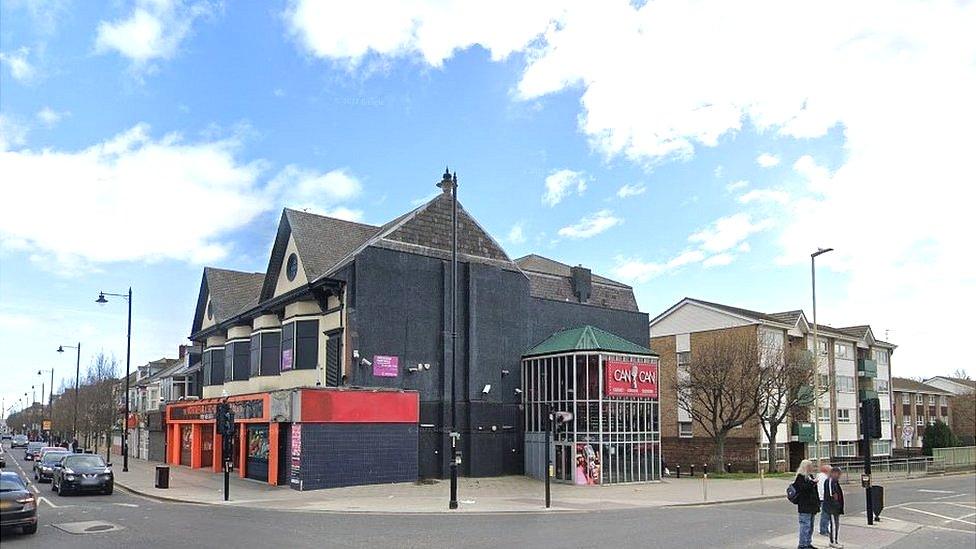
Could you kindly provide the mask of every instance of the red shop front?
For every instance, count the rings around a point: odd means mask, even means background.
[[[330,388],[305,388],[175,403],[166,407],[167,463],[221,471],[222,441],[215,428],[214,417],[218,403],[226,401],[234,411],[236,431],[232,459],[239,476],[267,482],[272,485],[289,484],[298,490],[334,485],[322,471],[329,471],[346,460],[358,464],[363,456],[347,455],[325,455],[347,428],[359,439],[364,432],[393,433],[399,424],[415,433],[419,418],[418,393],[410,391]],[[386,478],[375,469],[360,479],[360,483],[369,483],[371,477]]]

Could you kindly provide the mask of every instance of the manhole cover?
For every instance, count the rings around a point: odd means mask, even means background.
[[[52,526],[70,534],[90,534],[114,531],[123,529],[123,527],[116,524],[103,521],[80,521],[82,522],[61,523],[55,524]]]

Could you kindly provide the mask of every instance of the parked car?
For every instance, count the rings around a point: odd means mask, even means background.
[[[37,500],[24,481],[19,475],[13,472],[0,472],[0,528],[20,527],[25,534],[34,534],[37,530]]]
[[[57,451],[53,451],[43,452],[39,459],[35,461],[33,471],[35,481],[42,482],[50,481],[53,477],[53,473],[55,466],[66,456],[71,453],[61,447]]]
[[[30,461],[34,460],[41,448],[45,447],[45,442],[29,442],[26,447],[24,456],[25,460]]]
[[[19,434],[21,435],[15,435],[12,437],[11,448],[26,448],[29,442],[27,435]]]
[[[6,466],[6,456],[3,449],[2,445],[0,445],[0,469],[5,468]]]
[[[0,437],[0,441],[5,441],[12,440],[13,435],[10,433],[3,433]]]
[[[102,457],[94,454],[69,454],[62,458],[54,467],[52,481],[52,490],[57,492],[62,497],[76,491],[94,491],[101,492],[107,495],[112,494],[114,486],[114,476],[110,464],[106,464]]]

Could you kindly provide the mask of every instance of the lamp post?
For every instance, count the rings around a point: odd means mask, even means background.
[[[126,368],[125,383],[125,414],[122,426],[123,430],[122,442],[123,464],[123,472],[128,472],[128,418],[130,413],[129,390],[130,363],[131,353],[131,336],[132,314],[132,290],[130,286],[127,293],[123,294],[111,293],[100,291],[99,296],[95,302],[101,305],[108,303],[106,296],[120,297],[126,300],[128,305],[127,336]]]
[[[452,449],[450,468],[451,475],[449,509],[453,510],[458,508],[457,490],[458,486],[458,464],[460,458],[458,445],[460,437],[457,425],[456,404],[456,374],[457,332],[456,328],[457,274],[457,190],[458,186],[456,172],[452,176],[446,167],[441,183],[436,184],[446,193],[450,192],[452,200],[452,244],[451,309],[451,430],[450,434]]]
[[[819,469],[822,459],[820,443],[820,430],[819,425],[820,421],[819,412],[820,405],[819,382],[820,375],[819,370],[820,361],[817,316],[816,293],[816,276],[815,261],[818,256],[833,251],[833,248],[818,248],[811,256],[812,307],[813,319],[814,375],[814,388],[815,410],[814,414],[815,440],[815,445],[817,457],[817,465]]]
[[[51,375],[50,382],[48,409],[48,417],[52,424],[52,429],[50,429],[48,434],[49,444],[53,439],[53,392],[54,372],[54,368],[48,369],[39,369],[37,373],[40,377],[45,372],[49,371]],[[43,402],[43,389],[41,397]]]
[[[77,428],[79,395],[80,369],[80,354],[81,344],[79,341],[76,346],[62,345],[58,347],[57,352],[64,353],[66,348],[72,349],[76,349],[76,376],[74,392],[74,411],[72,435],[73,440],[77,439],[78,435]]]

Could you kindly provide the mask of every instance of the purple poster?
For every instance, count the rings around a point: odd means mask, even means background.
[[[282,349],[281,371],[286,371],[292,369],[292,349]]]
[[[373,375],[377,377],[398,377],[398,356],[390,356],[374,355],[373,362]]]

